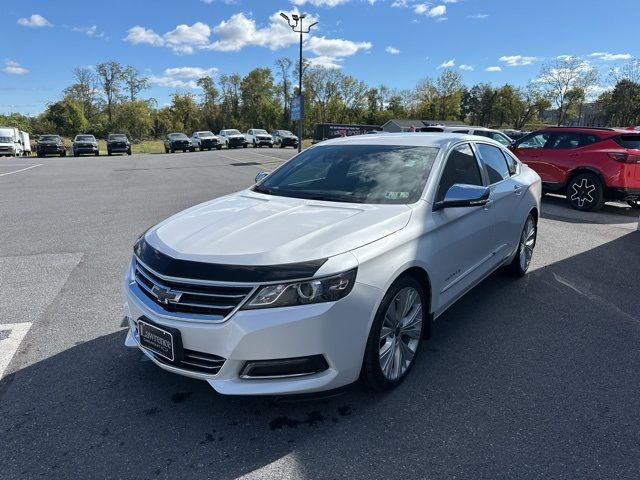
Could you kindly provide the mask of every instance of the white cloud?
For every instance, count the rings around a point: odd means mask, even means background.
[[[483,14],[477,13],[479,14],[468,15],[467,18],[472,19],[485,19],[490,16],[487,14]]]
[[[315,7],[334,7],[348,2],[351,0],[290,0],[293,5],[302,6],[306,4],[309,4]]]
[[[340,63],[340,59],[337,59],[333,57],[325,56],[317,56],[309,60],[311,65],[316,66],[320,66],[326,68],[338,69],[343,67]]]
[[[446,12],[446,5],[439,5],[434,7],[430,7],[429,3],[418,3],[413,5],[413,12],[417,15],[425,15],[432,18],[442,17]]]
[[[408,1],[409,0],[394,0],[391,5],[392,8],[405,8],[409,6]]]
[[[207,68],[197,67],[175,67],[165,69],[162,75],[152,75],[148,77],[150,83],[161,87],[191,89],[197,89],[201,88],[197,84],[197,80],[203,77],[215,75],[219,70],[214,67]]]
[[[486,72],[498,72],[502,71],[502,68],[499,66],[490,66],[485,69]]]
[[[23,75],[30,71],[23,67],[17,62],[8,59],[4,61],[5,65],[3,71],[6,73],[16,75]]]
[[[193,53],[193,47],[202,46],[209,44],[209,38],[211,31],[209,26],[201,22],[197,22],[190,26],[185,24],[179,25],[173,30],[164,34],[163,38],[166,45],[171,48],[174,52],[184,54],[189,54]]]
[[[163,46],[170,48],[176,53],[181,54],[189,54],[193,53],[194,47],[202,47],[209,44],[209,38],[211,31],[209,26],[201,22],[197,22],[192,25],[180,24],[173,30],[161,35],[158,34],[152,30],[141,26],[136,26],[130,29],[124,40],[134,45],[141,44],[148,44],[156,47]]]
[[[142,44],[148,44],[154,46],[163,46],[164,42],[163,38],[152,30],[145,28],[141,26],[136,26],[129,29],[127,37],[123,40],[135,45]]]
[[[336,58],[351,56],[361,50],[371,50],[372,44],[368,42],[354,42],[349,40],[339,39],[328,39],[323,36],[321,37],[311,37],[306,43],[306,47],[315,54],[321,56],[328,56]]]
[[[37,14],[33,14],[28,18],[19,18],[17,22],[19,25],[27,27],[35,27],[33,28],[42,27],[47,27],[52,25],[47,19],[42,16]]]
[[[98,31],[97,25],[93,25],[89,27],[73,27],[72,30],[76,32],[83,33],[90,37],[103,38],[108,40],[108,38],[105,33],[106,32]]]
[[[610,61],[629,60],[632,58],[631,54],[625,53],[614,54],[607,52],[594,52],[587,56],[596,58],[600,60],[606,61]]]
[[[462,70],[467,71],[473,71],[474,69],[474,67],[470,65],[462,64],[458,67]]]
[[[538,57],[530,56],[514,55],[509,56],[500,56],[499,61],[503,62],[508,66],[512,66],[510,67],[529,65],[536,61],[540,59]]]
[[[455,66],[455,59],[451,59],[442,63],[438,68],[450,68]]]
[[[397,55],[401,53],[400,50],[391,46],[387,46],[385,50],[388,53],[393,55]]]
[[[438,6],[431,8],[427,13],[428,16],[433,18],[434,17],[438,17],[444,15],[446,12],[446,6],[444,5],[438,5]]]

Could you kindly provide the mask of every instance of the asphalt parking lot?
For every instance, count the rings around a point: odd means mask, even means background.
[[[333,398],[278,403],[270,398],[240,398],[217,395],[206,383],[163,372],[136,350],[125,349],[119,284],[135,238],[148,227],[188,206],[247,187],[260,170],[272,170],[294,153],[291,149],[246,149],[166,155],[139,155],[115,157],[0,159],[0,342],[17,335],[23,340],[0,355],[0,478],[49,478],[448,478],[639,478],[640,472],[640,307],[637,292],[640,252],[639,214],[619,203],[594,214],[572,211],[560,197],[545,196],[532,271],[519,281],[498,271],[441,317],[406,383],[388,394],[374,394],[355,388]]]

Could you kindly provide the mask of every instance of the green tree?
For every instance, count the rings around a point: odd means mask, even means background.
[[[120,94],[125,73],[122,65],[114,61],[110,61],[101,63],[96,66],[96,71],[98,75],[99,81],[106,99],[108,120],[110,124],[113,119],[113,114],[114,106]]]
[[[244,123],[243,127],[250,128],[252,127],[270,129],[276,128],[280,117],[280,106],[278,102],[272,74],[270,68],[257,68],[252,70],[243,78],[240,86],[242,107],[241,108],[242,119]]]
[[[148,101],[142,101],[138,100],[136,101],[126,102],[119,106],[115,115],[115,122],[118,133],[125,133],[132,139],[141,140],[149,137],[152,132],[154,124],[153,119],[153,113]]]
[[[55,132],[65,136],[72,137],[79,133],[87,133],[89,124],[84,115],[82,106],[72,99],[66,98],[65,99],[49,105],[43,115],[43,120],[49,123],[55,130]]]

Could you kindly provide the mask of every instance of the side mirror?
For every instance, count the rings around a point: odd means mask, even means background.
[[[259,183],[270,174],[269,173],[264,171],[259,173],[258,173],[255,178],[255,183]]]
[[[482,206],[488,203],[490,195],[490,188],[481,186],[462,184],[454,184],[446,193],[444,200],[435,203],[433,211],[447,208],[460,207],[467,207]]]

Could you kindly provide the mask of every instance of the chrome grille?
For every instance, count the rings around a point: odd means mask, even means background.
[[[189,280],[179,281],[168,281],[160,278],[136,261],[135,266],[135,281],[142,291],[165,310],[171,312],[178,312],[216,316],[223,318],[231,314],[255,288],[248,286],[206,285],[193,283]]]
[[[215,355],[184,349],[183,352],[183,358],[175,362],[171,362],[166,359],[155,354],[153,354],[155,359],[161,363],[179,368],[185,370],[208,374],[217,374],[224,364],[226,360],[222,357]]]

